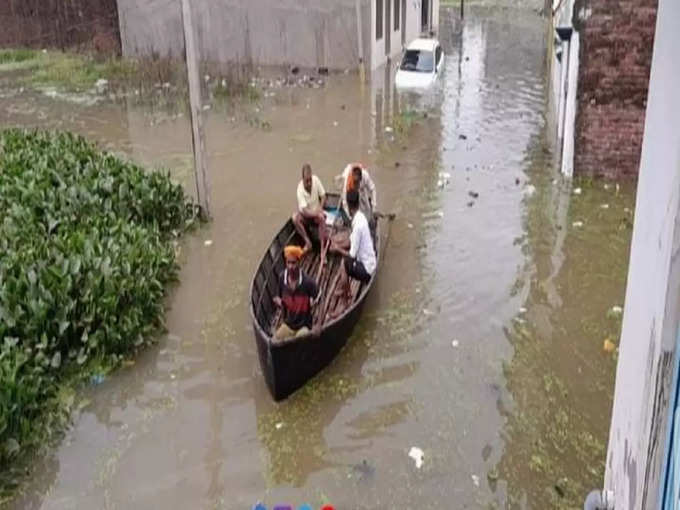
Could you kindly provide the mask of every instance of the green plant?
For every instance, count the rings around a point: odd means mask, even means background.
[[[63,398],[65,386],[93,367],[112,367],[150,341],[163,322],[165,286],[178,275],[172,240],[195,222],[195,207],[187,200],[181,187],[171,181],[168,175],[148,171],[97,149],[82,138],[71,134],[10,129],[0,132],[0,243],[0,474],[13,461],[49,436],[68,413],[74,398]]]
[[[34,59],[39,55],[35,50],[27,49],[0,49],[0,64],[16,63]]]

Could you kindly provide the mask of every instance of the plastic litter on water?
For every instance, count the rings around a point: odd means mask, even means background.
[[[615,315],[621,315],[623,311],[622,307],[617,305],[615,305],[610,309],[611,313]]]
[[[478,487],[480,486],[480,480],[479,476],[472,474],[474,475],[471,475],[472,480],[475,486]]]
[[[604,209],[608,209],[609,208],[609,204],[602,204],[601,203],[600,208]]]
[[[583,226],[583,222],[581,221],[576,221],[572,223],[572,226],[575,228],[581,228]]]
[[[452,343],[452,347],[456,348],[459,347],[459,341],[457,340],[453,340]]]
[[[519,313],[523,314],[527,312],[527,309],[524,307],[520,307],[518,311]]]
[[[283,427],[283,423],[281,422],[279,422],[275,424],[275,428],[278,430],[282,428]]]
[[[92,385],[98,385],[105,381],[105,376],[104,376],[100,374],[96,374],[92,376],[90,380]]]
[[[578,195],[580,195],[582,193],[582,189],[580,188],[576,188],[573,190],[573,194]]]
[[[385,132],[390,133],[394,132],[393,131],[393,128],[389,126],[385,127]]]
[[[609,353],[613,352],[616,348],[616,346],[611,340],[607,339],[605,339],[603,343],[603,349],[604,351]]]
[[[213,241],[211,240],[205,240],[204,242],[204,246],[211,246],[213,243]]]
[[[424,454],[423,450],[415,446],[410,448],[408,456],[415,460],[416,468],[420,469],[422,467],[424,459]]]
[[[524,194],[528,196],[533,196],[531,195],[535,194],[536,190],[535,186],[531,185],[527,185],[524,189]]]

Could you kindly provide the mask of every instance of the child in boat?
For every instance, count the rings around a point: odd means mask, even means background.
[[[282,308],[283,314],[283,322],[274,335],[275,340],[281,340],[292,337],[300,337],[310,333],[318,334],[318,327],[313,327],[312,304],[319,294],[319,290],[316,282],[302,271],[298,265],[303,254],[303,249],[294,245],[284,247],[284,254],[286,267],[279,279],[279,295],[273,299],[276,306]]]

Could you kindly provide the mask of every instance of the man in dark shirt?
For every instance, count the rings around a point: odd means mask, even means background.
[[[279,295],[273,299],[276,306],[283,308],[283,322],[274,335],[275,340],[281,340],[292,337],[299,337],[311,333],[318,334],[320,328],[313,326],[312,313],[312,301],[317,298],[319,291],[316,282],[299,268],[299,262],[304,250],[298,246],[289,245],[284,250],[286,268],[279,278]]]

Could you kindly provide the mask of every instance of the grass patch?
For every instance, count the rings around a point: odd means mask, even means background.
[[[70,54],[58,52],[51,52],[41,55],[40,65],[27,80],[30,84],[41,87],[54,86],[69,91],[84,91],[92,89],[100,78],[116,84],[128,83],[138,72],[136,62],[119,59],[110,59],[103,61],[99,61],[90,56]]]
[[[0,64],[7,64],[23,62],[29,60],[37,58],[38,52],[34,50],[28,49],[0,49]]]
[[[228,82],[225,78],[217,84],[213,89],[212,94],[215,99],[223,101],[230,101],[238,98],[242,98],[252,102],[256,102],[260,100],[262,95],[259,89],[253,85],[247,82],[237,81]]]
[[[111,370],[153,340],[163,325],[165,288],[178,275],[173,240],[194,223],[195,210],[180,186],[171,182],[167,174],[151,172],[102,152],[82,138],[68,133],[11,130],[0,131],[0,209],[4,211],[0,229],[0,503],[10,495],[22,475],[27,456],[59,434],[76,404],[74,387],[85,378]]]

